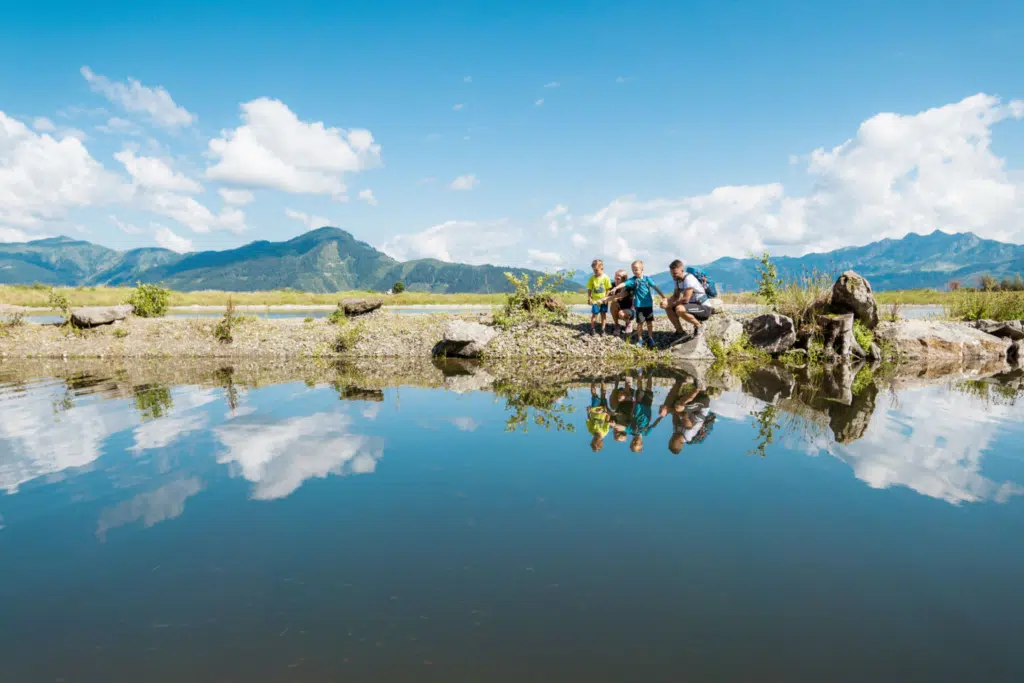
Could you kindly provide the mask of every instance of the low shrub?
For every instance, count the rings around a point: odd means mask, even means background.
[[[303,322],[306,324],[310,324],[315,322],[314,318],[308,316],[304,318]]]
[[[948,316],[955,319],[972,321],[985,319],[1000,321],[1024,319],[1024,292],[981,291],[961,289],[950,295],[945,305],[945,311]]]
[[[341,304],[338,304],[337,308],[327,318],[328,323],[334,325],[341,325],[347,323],[347,316]]]
[[[355,324],[344,324],[339,331],[335,339],[333,346],[333,350],[337,353],[344,353],[353,351],[361,338],[363,330],[361,325]]]
[[[66,324],[70,324],[71,314],[70,307],[70,303],[67,297],[60,291],[52,288],[49,293],[48,306],[63,317]]]
[[[874,343],[874,336],[871,330],[859,320],[855,320],[853,326],[854,337],[859,345],[866,353]]]
[[[232,343],[234,327],[238,324],[239,318],[235,313],[234,301],[229,297],[224,315],[214,328],[213,333],[214,338],[223,343]]]
[[[113,334],[114,337],[120,339],[126,338],[129,334],[127,330],[123,327],[118,327],[114,329]]]
[[[132,293],[127,302],[133,306],[135,315],[144,318],[164,317],[168,311],[170,295],[169,289],[153,284],[144,284],[140,282]]]

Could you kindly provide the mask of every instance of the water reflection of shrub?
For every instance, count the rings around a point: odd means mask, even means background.
[[[173,401],[169,387],[159,384],[141,385],[133,388],[136,408],[140,413],[143,421],[161,418],[173,408]]]
[[[961,382],[953,386],[955,390],[978,399],[987,405],[998,405],[1011,406],[1015,405],[1018,398],[1024,397],[1024,381],[1002,383],[997,381],[975,380]]]
[[[530,424],[549,429],[554,428],[559,431],[575,432],[574,425],[566,421],[566,416],[574,412],[573,406],[559,402],[569,394],[564,387],[548,385],[530,384],[506,380],[498,380],[494,385],[494,393],[506,401],[506,409],[512,412],[506,423],[506,431],[527,431]]]

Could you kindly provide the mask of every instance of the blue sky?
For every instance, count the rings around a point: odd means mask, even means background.
[[[400,258],[431,256],[461,261],[583,267],[593,257],[704,260],[766,248],[776,253],[800,253],[917,232],[971,230],[993,238],[1024,242],[1024,77],[1024,6],[1020,3],[700,3],[227,3],[21,3],[5,9],[0,29],[0,167],[0,240],[67,234],[122,249],[159,244],[179,249],[229,248],[257,239],[284,240],[322,223],[336,225]],[[230,205],[218,190],[235,191]]]

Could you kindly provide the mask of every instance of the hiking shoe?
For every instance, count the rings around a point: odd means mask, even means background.
[[[647,338],[645,345],[648,349],[655,349],[655,344],[651,338]]]

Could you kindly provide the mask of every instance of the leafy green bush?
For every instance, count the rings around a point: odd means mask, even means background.
[[[776,266],[771,260],[768,252],[764,252],[759,260],[758,266],[759,278],[759,282],[757,292],[758,297],[768,306],[773,308],[778,304],[779,290],[782,286],[782,281],[778,275]]]
[[[310,324],[315,322],[313,317],[306,316],[303,321],[306,324]]]
[[[854,338],[864,351],[868,351],[874,343],[874,336],[871,330],[859,320],[855,320],[853,326]]]
[[[70,323],[71,314],[70,309],[70,303],[66,296],[61,292],[55,289],[50,289],[48,306],[59,313],[65,319],[65,323]]]
[[[502,308],[493,315],[495,324],[507,328],[519,323],[528,322],[535,324],[567,319],[569,309],[558,299],[559,290],[575,272],[571,272],[562,274],[545,274],[536,276],[532,284],[529,275],[525,273],[518,277],[512,273],[504,272],[505,276],[514,289],[506,295],[506,300]]]
[[[406,291],[406,287],[404,283],[400,281],[394,283],[392,287],[392,293],[396,294],[400,294]]]
[[[336,325],[341,325],[347,323],[347,317],[341,304],[338,304],[337,308],[327,318],[329,324]]]
[[[970,321],[986,319],[1000,321],[1024,319],[1024,292],[979,291],[961,289],[951,295],[945,306],[946,314],[951,318]]]
[[[121,339],[126,338],[129,334],[127,330],[123,327],[118,327],[114,329],[113,336],[116,338]]]
[[[138,282],[137,287],[129,298],[128,303],[132,305],[136,316],[147,318],[164,317],[169,309],[169,290],[154,284],[145,284]]]

